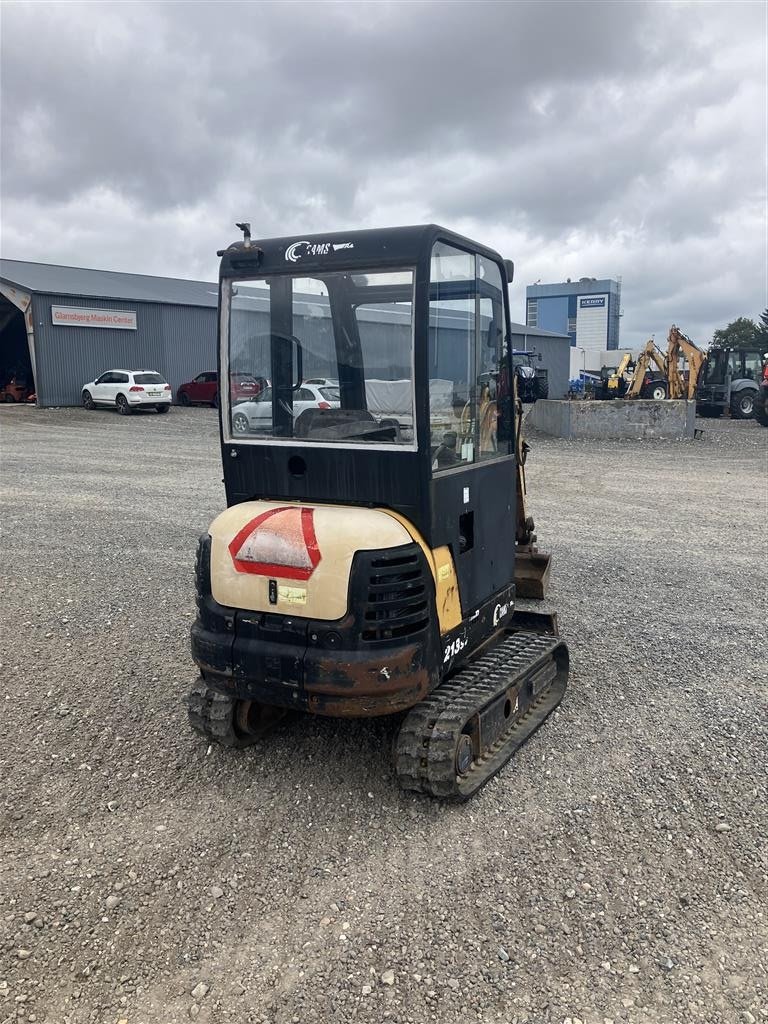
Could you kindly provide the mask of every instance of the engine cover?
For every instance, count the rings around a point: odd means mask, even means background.
[[[259,612],[289,614],[294,617],[329,620],[341,619],[347,612],[350,572],[354,555],[361,551],[386,549],[411,543],[413,539],[404,525],[385,511],[364,508],[263,501],[250,501],[231,506],[215,519],[209,529],[211,540],[211,589],[214,600],[225,607]]]

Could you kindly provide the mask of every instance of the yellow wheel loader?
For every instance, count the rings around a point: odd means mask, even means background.
[[[189,697],[190,724],[209,739],[234,748],[250,744],[287,709],[337,717],[400,716],[394,766],[401,786],[447,799],[466,800],[494,775],[561,701],[568,678],[568,650],[557,634],[556,617],[516,609],[518,595],[541,597],[550,559],[534,547],[535,535],[523,503],[525,453],[514,392],[508,290],[513,266],[490,249],[434,225],[253,241],[245,223],[243,239],[220,251],[219,380],[246,373],[269,382],[256,399],[233,403],[231,388],[220,387],[220,429],[227,507],[200,540],[196,565],[197,617],[192,630],[192,652],[201,674]]]

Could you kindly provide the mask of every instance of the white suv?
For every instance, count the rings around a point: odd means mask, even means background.
[[[172,399],[171,388],[162,375],[152,370],[126,370],[118,369],[108,371],[102,374],[95,380],[84,385],[82,392],[82,403],[85,408],[91,410],[99,405],[115,406],[120,414],[128,415],[136,408],[155,407],[158,413],[168,413]]]

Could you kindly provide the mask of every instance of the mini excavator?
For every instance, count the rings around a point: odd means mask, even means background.
[[[246,372],[269,383],[255,400],[233,404],[230,388],[220,388],[220,433],[227,506],[200,540],[196,563],[197,617],[192,629],[192,653],[200,672],[188,699],[190,723],[203,736],[230,748],[250,745],[288,709],[336,717],[400,716],[394,767],[401,787],[450,800],[467,800],[492,778],[559,704],[567,687],[569,650],[557,634],[556,617],[518,607],[519,596],[542,597],[549,566],[524,507],[524,442],[512,368],[508,288],[513,265],[488,248],[434,225],[256,240],[242,223],[243,238],[220,252],[219,379]]]

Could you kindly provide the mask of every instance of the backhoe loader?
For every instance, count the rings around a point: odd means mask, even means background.
[[[676,326],[672,325],[669,332],[667,342],[667,352],[665,362],[669,391],[669,398],[692,400],[696,398],[697,388],[700,373],[706,361],[706,355],[693,341],[683,334]],[[688,363],[688,374],[686,379],[680,369],[679,363],[682,356]]]
[[[636,362],[631,381],[625,395],[626,399],[645,398],[656,400],[664,400],[668,394],[668,380],[666,359],[664,355],[657,347],[653,339],[649,339]],[[654,377],[650,368],[652,363],[656,365],[658,374]]]
[[[191,725],[209,740],[234,748],[250,744],[287,709],[337,717],[400,716],[394,768],[401,787],[452,800],[466,800],[490,780],[563,699],[570,657],[557,632],[556,617],[516,608],[520,594],[542,597],[550,558],[536,549],[534,526],[523,505],[525,456],[511,358],[508,286],[513,266],[491,249],[435,225],[256,240],[242,223],[243,239],[220,251],[219,381],[241,372],[269,380],[269,387],[235,430],[229,388],[220,388],[220,433],[227,506],[200,540],[196,563],[197,617],[192,629],[192,654],[201,674],[187,701]],[[303,397],[307,380],[326,381],[328,401],[310,402]]]
[[[625,352],[617,367],[602,366],[600,374],[600,384],[594,388],[594,397],[598,400],[606,400],[624,397],[633,378],[634,368],[634,363],[631,353]]]

